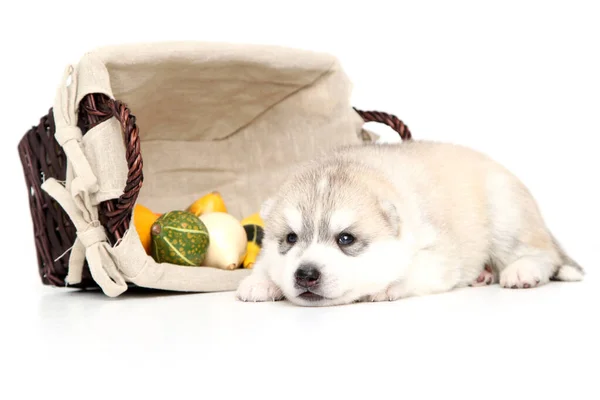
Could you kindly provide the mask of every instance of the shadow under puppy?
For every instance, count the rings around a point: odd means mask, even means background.
[[[344,147],[299,167],[298,171],[285,182],[275,196],[265,202],[261,210],[265,223],[263,247],[251,274],[240,283],[236,295],[242,301],[273,301],[285,298],[298,305],[309,306],[341,305],[358,301],[390,301],[406,297],[439,293],[466,286],[493,283],[498,278],[501,286],[507,288],[529,288],[544,284],[552,280],[575,281],[583,279],[584,270],[565,253],[545,224],[535,200],[524,184],[502,166],[481,153],[458,145],[421,141],[407,141],[394,144],[364,144]]]

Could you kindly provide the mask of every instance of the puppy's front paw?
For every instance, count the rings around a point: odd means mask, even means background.
[[[377,302],[386,301],[394,301],[400,299],[402,296],[402,290],[401,285],[395,283],[390,285],[387,289],[381,292],[374,295],[368,296],[365,301]]]
[[[250,301],[253,302],[276,301],[283,299],[283,293],[272,281],[268,279],[250,275],[242,280],[239,285],[236,294],[237,299],[246,302]]]
[[[476,280],[470,284],[469,285],[469,286],[476,287],[481,286],[490,285],[495,283],[495,276],[492,269],[489,265],[486,264],[483,271],[480,274]]]

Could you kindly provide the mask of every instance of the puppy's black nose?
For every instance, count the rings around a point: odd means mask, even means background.
[[[320,279],[321,274],[314,264],[302,264],[296,271],[294,276],[297,285],[304,288],[309,288],[314,286],[318,284]]]

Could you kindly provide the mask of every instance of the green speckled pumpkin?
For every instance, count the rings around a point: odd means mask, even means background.
[[[172,211],[162,215],[156,220],[151,229],[152,239],[152,256],[157,263],[168,263],[185,266],[200,266],[206,257],[209,245],[209,234],[205,225],[198,217],[191,213],[186,211]]]

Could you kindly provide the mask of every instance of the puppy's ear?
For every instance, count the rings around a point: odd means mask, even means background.
[[[260,215],[263,220],[265,220],[268,216],[271,211],[272,207],[274,203],[275,202],[273,198],[268,199],[262,203],[260,211]]]
[[[400,228],[401,222],[399,214],[395,205],[390,201],[385,199],[380,201],[380,206],[383,213],[393,232],[394,236],[399,236],[400,232]]]

